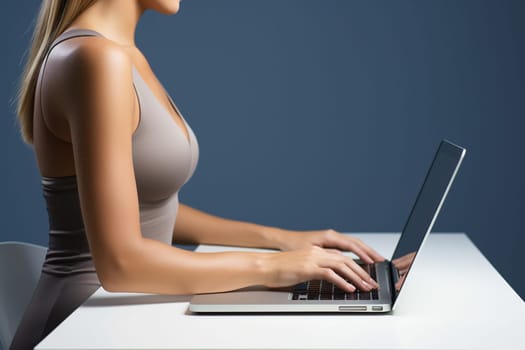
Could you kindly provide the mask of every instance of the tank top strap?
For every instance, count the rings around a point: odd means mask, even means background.
[[[96,31],[89,29],[73,29],[65,31],[61,34],[52,42],[47,51],[47,54],[57,45],[66,40],[77,37],[90,36],[94,36],[103,37],[101,34]]]

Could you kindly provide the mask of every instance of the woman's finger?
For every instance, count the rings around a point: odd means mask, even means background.
[[[333,253],[340,255],[342,255],[342,252],[340,250],[331,248],[322,248],[324,249],[328,252]]]
[[[360,239],[356,237],[348,237],[348,239],[352,240],[354,244],[355,244],[369,256],[373,261],[374,262],[380,262],[385,260],[386,259],[382,256],[376,251]]]
[[[331,257],[321,262],[321,266],[330,268],[335,271],[340,275],[345,278],[349,280],[356,286],[363,290],[369,290],[375,286],[375,282],[371,278],[366,271],[365,271],[351,259],[343,255],[341,255],[338,259],[334,259]]]
[[[374,262],[380,262],[385,261],[385,258],[379,254],[379,253],[369,246],[367,245],[363,242],[359,240],[358,243],[360,245],[361,249],[363,249]]]
[[[335,271],[330,268],[320,268],[317,278],[319,278],[332,283],[340,289],[349,292],[355,292],[356,288],[352,283],[348,282],[342,277],[335,272]]]
[[[384,261],[385,259],[379,254],[359,239],[354,237],[348,237],[336,232],[336,234],[331,236],[326,243],[331,246],[340,247],[343,249],[348,250],[354,253],[361,259],[365,262],[369,264],[373,263],[376,261]]]
[[[344,263],[340,265],[336,265],[335,270],[340,274],[351,281],[354,285],[359,287],[362,290],[369,291],[375,287],[375,282],[368,276],[369,275],[356,264],[357,269],[355,270],[351,268],[346,264]]]
[[[372,264],[374,261],[361,247],[354,242],[352,242],[348,244],[348,249],[355,254],[362,260],[368,264]]]
[[[357,262],[352,259],[349,259],[348,264],[350,268],[354,271],[364,280],[368,283],[370,283],[375,287],[379,287],[379,286],[375,280],[371,277],[369,273],[362,268]]]

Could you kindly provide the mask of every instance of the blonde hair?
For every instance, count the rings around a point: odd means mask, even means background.
[[[20,125],[22,137],[26,143],[33,144],[33,118],[35,93],[39,72],[45,56],[51,44],[78,16],[82,12],[98,0],[42,0],[42,2],[36,24],[34,30],[28,57],[23,73],[20,80],[20,87],[18,92],[17,107],[17,114]]]

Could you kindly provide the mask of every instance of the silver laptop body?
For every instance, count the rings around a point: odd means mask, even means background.
[[[384,262],[377,263],[368,267],[375,270],[376,280],[380,286],[373,296],[371,293],[353,293],[337,294],[336,289],[324,281],[309,281],[304,284],[283,288],[272,289],[261,286],[254,286],[230,292],[203,294],[195,295],[191,300],[189,309],[193,312],[204,313],[279,312],[388,312],[394,309],[397,299],[407,278],[409,272],[421,247],[432,228],[465,154],[466,150],[444,139],[439,146],[414,204],[391,259]],[[403,256],[410,264],[401,271],[391,262]],[[304,288],[315,286],[315,290],[325,290],[318,294]]]

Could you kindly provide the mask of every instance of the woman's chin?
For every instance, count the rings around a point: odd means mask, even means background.
[[[181,5],[177,2],[179,1],[174,1],[175,4],[173,6],[165,8],[165,11],[163,11],[160,13],[167,15],[173,15],[179,12],[180,6]]]
[[[165,15],[174,15],[179,11],[180,7],[180,0],[147,0],[143,2],[146,9],[150,9]]]

